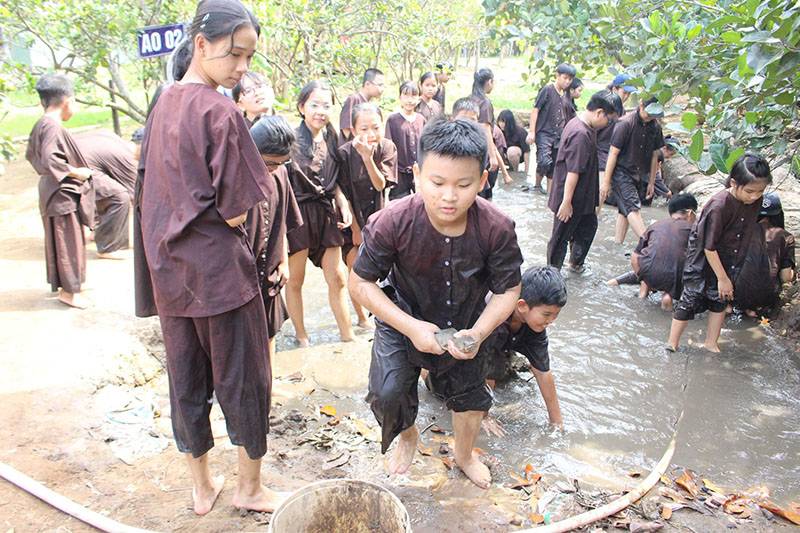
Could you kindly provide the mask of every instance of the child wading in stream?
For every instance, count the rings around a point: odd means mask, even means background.
[[[417,386],[421,367],[430,370],[430,379],[453,414],[456,463],[475,484],[486,489],[492,480],[489,470],[472,450],[484,415],[492,403],[492,395],[485,382],[488,367],[483,342],[512,312],[519,296],[521,255],[512,221],[489,202],[476,197],[488,179],[483,165],[488,150],[485,132],[473,121],[461,120],[432,122],[424,131],[419,143],[419,165],[413,166],[420,193],[400,200],[373,215],[363,230],[363,243],[350,278],[351,295],[377,317],[370,368],[368,401],[382,429],[382,454],[396,437],[401,437],[388,463],[390,473],[406,473],[414,458],[419,434],[415,424],[419,404]],[[459,331],[441,345],[435,334],[451,328]],[[375,282],[387,279],[384,289]]]
[[[746,243],[750,241],[753,232],[763,231],[757,223],[763,193],[772,180],[769,166],[765,159],[756,155],[743,155],[733,166],[726,184],[726,189],[715,194],[708,200],[690,234],[683,277],[683,292],[680,299],[674,306],[673,318],[667,348],[672,351],[677,350],[682,335],[691,319],[699,312],[709,311],[708,325],[704,347],[711,352],[719,352],[718,340],[724,321],[726,307],[736,298],[735,288],[741,267],[747,255]]]

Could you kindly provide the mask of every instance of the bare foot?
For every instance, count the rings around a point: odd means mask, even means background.
[[[615,279],[610,279],[606,281],[606,285],[611,286],[618,286],[619,284],[617,280]]]
[[[669,312],[673,312],[673,300],[669,294],[665,293],[661,299],[661,306],[662,310]]]
[[[665,347],[667,351],[672,352],[677,352],[678,348],[678,345],[674,345],[669,343],[667,343],[666,347]]]
[[[116,250],[115,252],[109,252],[105,253],[97,252],[97,259],[120,260],[124,260],[125,256]]]
[[[303,348],[304,347],[309,347],[310,343],[309,338],[305,337],[296,337],[296,341],[299,347]]]
[[[720,353],[721,351],[717,343],[710,343],[706,342],[703,346],[707,351],[714,353]]]
[[[87,309],[90,305],[89,301],[87,300],[79,294],[71,293],[61,290],[59,293],[58,300],[63,303],[71,307],[79,309]]]
[[[209,489],[200,491],[195,487],[192,491],[192,495],[194,506],[194,512],[198,515],[203,516],[211,511],[224,485],[224,476],[220,475],[211,479],[211,486]]]
[[[469,460],[463,463],[463,464],[456,459],[458,465],[468,478],[480,488],[484,489],[488,489],[491,483],[491,474],[487,466],[482,463],[479,459],[479,456],[473,451]]]
[[[241,487],[237,488],[237,492],[233,498],[232,503],[236,508],[250,511],[272,513],[287,499],[290,493],[273,491],[263,486],[259,486],[257,490],[253,493],[246,493]]]
[[[399,438],[396,446],[388,462],[388,467],[390,474],[402,474],[406,472],[412,464],[414,456],[416,452],[419,434],[416,426],[413,426],[402,433]]]
[[[374,330],[375,326],[373,322],[368,318],[364,318],[363,320],[359,320],[357,323],[357,327],[368,330]]]

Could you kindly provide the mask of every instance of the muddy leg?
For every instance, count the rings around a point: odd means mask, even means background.
[[[224,476],[217,476],[212,478],[208,463],[208,454],[205,454],[195,459],[190,452],[186,456],[193,482],[193,488],[192,492],[194,512],[198,515],[204,515],[211,511],[224,485]]]
[[[673,319],[671,325],[667,349],[671,351],[677,351],[680,341],[681,337],[688,325],[688,321],[680,320]]]
[[[396,446],[388,462],[389,472],[392,474],[401,474],[406,472],[411,465],[417,448],[419,433],[415,424],[409,428],[403,431],[398,437]]]
[[[273,491],[263,486],[261,482],[261,466],[262,462],[261,458],[254,460],[249,458],[243,447],[238,447],[238,461],[239,465],[237,490],[232,502],[236,508],[260,512],[274,512],[289,494]]]
[[[718,344],[718,341],[725,318],[725,313],[723,312],[719,313],[709,312],[706,338],[704,344],[704,348],[710,352],[719,353],[720,351]]]
[[[489,469],[479,460],[479,456],[473,451],[474,445],[479,433],[484,414],[482,411],[468,411],[464,412],[453,412],[452,416],[455,439],[455,460],[464,473],[480,488],[487,489],[491,483],[491,475]]]

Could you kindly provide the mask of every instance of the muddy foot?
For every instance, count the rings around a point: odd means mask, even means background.
[[[617,280],[615,279],[610,279],[606,281],[606,285],[611,286],[619,286],[619,284]]]
[[[300,348],[309,347],[310,343],[309,338],[305,337],[296,337],[296,341],[298,345]]]
[[[236,508],[250,511],[272,513],[287,499],[290,493],[273,491],[261,486],[254,494],[245,494],[240,487],[233,498],[232,503]]]
[[[462,464],[456,459],[458,465],[467,477],[481,489],[488,489],[491,483],[491,474],[487,466],[482,463],[479,459],[479,456],[473,451],[469,460]]]
[[[114,252],[103,253],[99,252],[97,254],[97,259],[119,260],[123,260],[127,258],[119,251]]]
[[[677,352],[678,348],[678,345],[673,345],[669,343],[667,343],[667,344],[665,347],[666,350],[670,352]]]
[[[198,491],[197,488],[193,488],[192,493],[194,512],[198,515],[202,516],[211,511],[224,485],[224,476],[220,475],[212,478],[212,488],[206,491]]]
[[[357,323],[357,327],[367,330],[372,330],[376,329],[374,324],[371,320],[367,318],[368,319],[360,320]]]
[[[704,343],[703,347],[706,350],[713,353],[720,353],[721,351],[717,343]]]
[[[70,292],[61,291],[57,300],[71,307],[79,309],[85,309],[90,306],[90,302],[79,294],[69,293]]]
[[[418,430],[413,426],[413,431],[407,430],[409,434],[403,433],[398,440],[397,444],[388,462],[388,469],[390,474],[402,474],[406,472],[412,464],[414,456],[416,452],[418,440]]]

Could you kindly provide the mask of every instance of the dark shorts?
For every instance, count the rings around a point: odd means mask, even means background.
[[[309,258],[315,266],[320,267],[325,250],[329,248],[341,247],[344,243],[344,238],[341,231],[337,225],[337,216],[332,207],[317,201],[307,201],[299,204],[303,222],[301,226],[287,233],[287,238],[289,245],[289,254],[291,255],[301,251],[307,249]]]
[[[499,169],[494,171],[488,171],[488,177],[487,182],[483,190],[479,192],[479,196],[487,200],[491,200],[493,196],[493,189],[496,183],[499,173]]]
[[[166,350],[172,424],[177,448],[184,453],[190,453],[196,458],[206,454],[214,445],[209,417],[214,392],[224,414],[229,438],[233,444],[244,447],[250,459],[258,459],[266,453],[271,389],[271,378],[266,321],[262,300],[257,296],[243,306],[215,316],[197,318],[160,316],[163,337]]]
[[[264,304],[267,323],[267,330],[269,339],[275,337],[280,330],[288,318],[288,313],[282,296],[279,291],[278,295],[272,296],[262,294],[262,299]]]
[[[640,192],[641,182],[620,169],[615,169],[612,179],[612,191],[616,200],[616,205],[620,214],[627,216],[632,213],[640,210],[642,206],[641,201]]]
[[[642,177],[639,183],[639,189],[640,199],[643,206],[650,206],[655,198],[661,197],[668,198],[670,192],[663,180],[660,172],[657,172],[654,184],[654,193],[653,197],[649,199],[646,197],[647,193],[647,186],[649,178],[649,175]]]
[[[683,290],[679,300],[673,306],[673,318],[682,321],[694,320],[695,315],[707,311],[718,313],[724,312],[730,303],[721,299],[718,292],[717,280],[714,274],[703,269],[699,272],[688,270],[683,273]]]
[[[540,132],[535,138],[537,149],[536,155],[537,165],[537,174],[541,176],[545,176],[549,178],[553,178],[553,173],[560,137],[550,133]]]
[[[366,398],[382,430],[382,453],[386,453],[392,441],[403,431],[414,425],[418,410],[418,381],[424,361],[409,357],[409,340],[400,333],[377,320],[369,372],[369,391]],[[429,376],[433,391],[442,397],[448,409],[455,412],[478,411],[489,411],[494,397],[485,382],[488,371],[488,361],[487,353],[483,348],[473,360],[457,362],[443,371],[431,370]],[[440,356],[423,356],[434,358],[451,356],[445,354]]]

